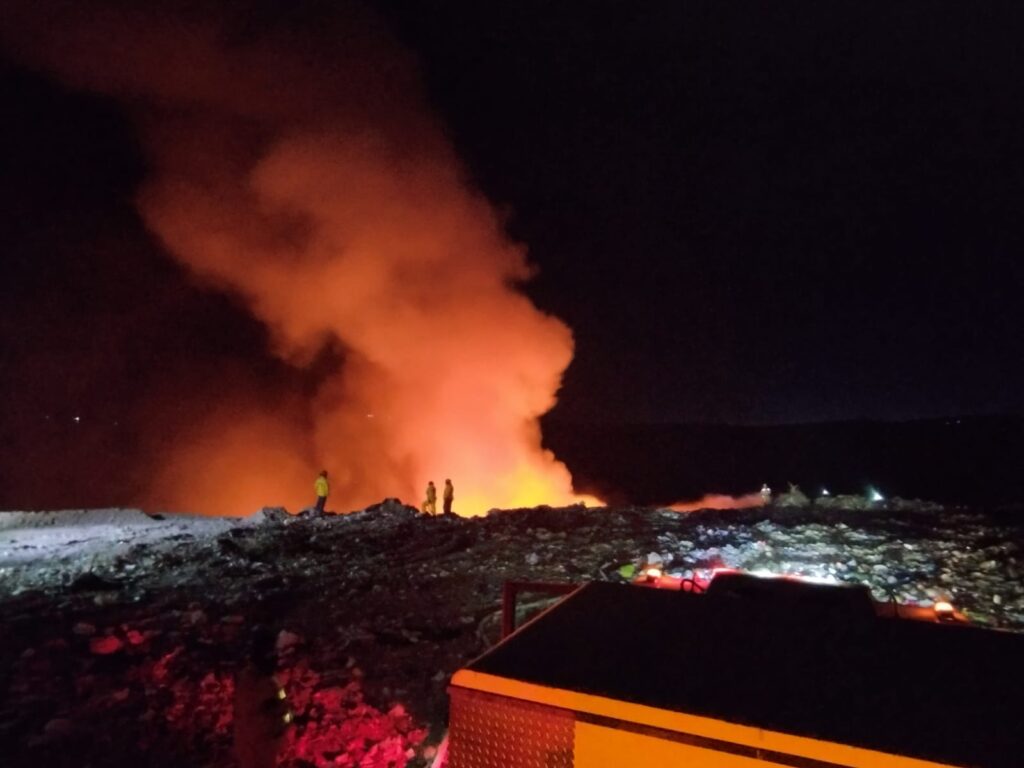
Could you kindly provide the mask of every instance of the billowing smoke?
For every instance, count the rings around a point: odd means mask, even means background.
[[[568,469],[542,448],[538,417],[551,408],[573,350],[570,330],[515,290],[531,273],[523,247],[508,240],[496,211],[473,188],[419,90],[414,64],[372,17],[354,5],[304,16],[292,6],[287,24],[266,14],[276,4],[229,4],[233,11],[215,15],[173,3],[141,12],[134,3],[44,2],[5,9],[4,40],[9,50],[73,85],[121,99],[137,121],[151,172],[138,197],[139,213],[169,251],[201,280],[238,294],[272,332],[276,354],[297,366],[309,366],[325,347],[340,348],[344,363],[305,402],[255,406],[226,393],[218,413],[186,426],[150,490],[150,500],[165,507],[225,514],[247,513],[265,503],[308,504],[316,471],[328,468],[333,484],[331,508],[352,509],[391,495],[418,502],[428,480],[454,479],[457,511],[476,514],[490,508],[575,500]]]

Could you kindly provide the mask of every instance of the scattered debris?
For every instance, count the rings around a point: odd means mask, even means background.
[[[71,592],[87,592],[110,591],[119,589],[119,584],[111,579],[105,578],[91,572],[85,572],[75,577],[68,587]]]
[[[301,638],[296,634],[285,630],[281,630],[276,639],[276,649],[279,654],[283,654],[293,650],[301,643]]]
[[[810,499],[800,490],[799,486],[789,482],[787,492],[780,494],[774,502],[776,506],[786,508],[793,508],[791,507],[804,508],[810,506]]]
[[[93,637],[90,642],[90,653],[97,655],[109,655],[119,652],[124,646],[124,642],[119,638],[113,635],[105,635],[107,636]]]
[[[631,578],[640,563],[657,563],[667,573],[689,577],[725,567],[867,583],[878,597],[928,604],[947,599],[978,623],[1024,631],[1023,525],[965,510],[935,511],[917,502],[895,511],[865,504],[854,510],[793,506],[685,514],[657,509],[542,508],[500,512],[479,518],[427,518],[397,500],[389,500],[360,512],[271,523],[263,512],[247,520],[133,517],[119,526],[114,515],[99,516],[107,540],[83,545],[81,530],[52,535],[61,521],[52,515],[38,532],[25,525],[0,528],[0,559],[4,589],[0,599],[0,683],[6,686],[0,712],[0,750],[6,766],[232,766],[232,705],[235,675],[245,662],[248,638],[256,625],[272,627],[278,648],[279,675],[294,717],[280,767],[378,765],[425,767],[440,746],[447,714],[445,684],[453,672],[498,639],[501,586],[506,579],[559,582]]]
[[[263,507],[259,513],[264,519],[273,522],[284,522],[290,517],[286,508],[280,507]]]

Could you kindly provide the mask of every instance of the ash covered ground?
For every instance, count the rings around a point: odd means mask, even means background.
[[[682,514],[664,509],[538,509],[502,511],[481,518],[423,517],[392,501],[358,513],[313,519],[149,517],[135,510],[0,514],[0,751],[7,766],[232,766],[232,688],[253,626],[271,626],[278,637],[279,673],[295,716],[281,766],[419,766],[428,764],[445,729],[447,683],[452,672],[496,642],[499,630],[501,584],[508,579],[568,582],[619,578],[616,569],[654,552],[666,562],[667,571],[687,575],[720,566],[868,583],[878,597],[923,604],[948,596],[977,623],[1024,632],[1022,524],[964,509],[763,509]]]

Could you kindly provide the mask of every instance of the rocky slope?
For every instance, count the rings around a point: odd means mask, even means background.
[[[0,753],[11,766],[231,765],[232,689],[253,626],[271,627],[277,635],[281,678],[295,716],[281,765],[426,765],[444,732],[447,684],[450,674],[497,638],[501,585],[507,578],[573,582],[617,578],[618,567],[657,552],[670,572],[698,575],[723,566],[868,583],[878,597],[925,603],[948,596],[976,622],[1024,631],[1022,527],[966,511],[765,509],[687,514],[655,509],[539,509],[497,512],[483,518],[424,518],[395,502],[360,512],[318,519],[154,520],[136,512],[72,513],[72,517],[0,516]]]

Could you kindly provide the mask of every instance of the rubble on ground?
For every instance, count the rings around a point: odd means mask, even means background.
[[[963,510],[936,511],[924,503],[844,509],[803,506],[684,514],[658,509],[539,508],[494,512],[481,518],[425,517],[393,498],[355,514],[302,517],[267,509],[248,519],[152,518],[136,512],[48,517],[35,529],[32,517],[0,518],[0,748],[9,766],[231,766],[232,688],[254,626],[271,626],[276,633],[280,673],[294,717],[280,766],[426,766],[444,733],[448,677],[498,638],[501,585],[507,579],[565,582],[622,578],[623,566],[657,561],[667,574],[702,575],[722,566],[869,584],[877,598],[926,604],[949,598],[975,622],[1024,632],[1024,591],[1021,525]]]
[[[811,505],[810,499],[801,490],[797,484],[789,483],[787,492],[780,494],[774,503],[775,506],[784,508],[795,507],[803,508]]]

